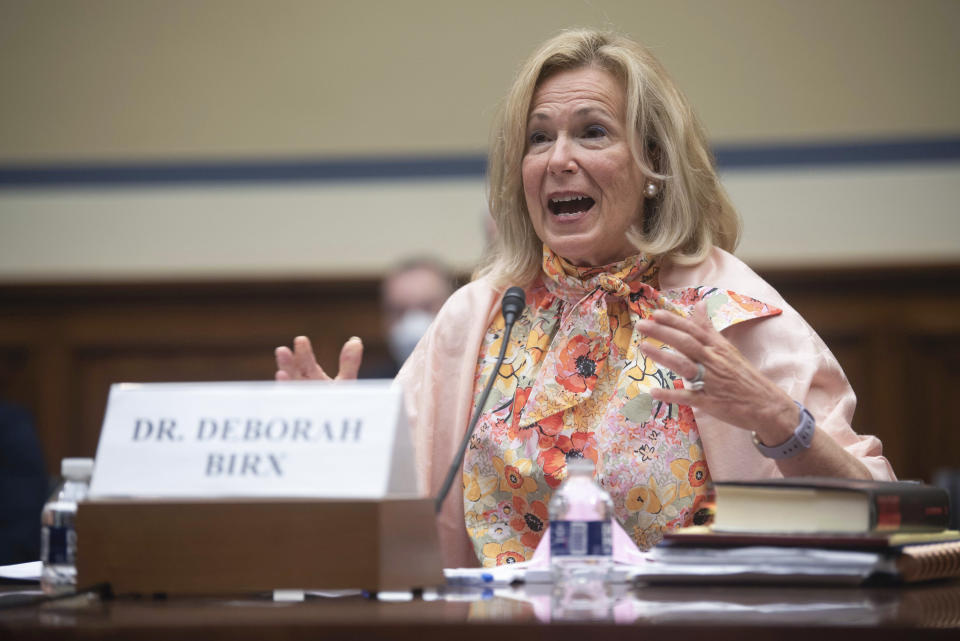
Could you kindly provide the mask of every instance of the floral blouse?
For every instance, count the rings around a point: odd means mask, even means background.
[[[612,496],[616,518],[641,549],[659,542],[664,530],[692,523],[713,488],[693,412],[690,407],[654,401],[648,391],[653,387],[683,388],[681,377],[644,357],[637,348],[643,340],[663,348],[661,343],[634,330],[635,322],[662,308],[688,317],[697,301],[707,300],[707,312],[718,331],[744,320],[779,314],[779,309],[729,291],[705,287],[658,292],[658,265],[641,254],[606,267],[584,268],[573,266],[544,246],[542,275],[526,292],[526,307],[516,322],[507,347],[505,359],[472,438],[463,466],[464,506],[467,532],[484,567],[530,559],[548,524],[548,504],[552,493],[566,477],[566,460],[581,456],[594,460],[596,481]],[[489,327],[481,346],[475,380],[474,404],[479,398],[501,348],[505,320],[499,314]]]

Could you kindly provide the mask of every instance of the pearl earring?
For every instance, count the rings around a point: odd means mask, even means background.
[[[660,188],[658,184],[650,180],[645,186],[644,191],[646,198],[653,198],[657,196]]]

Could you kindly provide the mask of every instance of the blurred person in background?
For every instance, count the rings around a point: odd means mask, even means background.
[[[705,134],[682,93],[656,58],[645,48],[623,36],[591,30],[569,30],[549,39],[521,67],[495,123],[489,155],[489,204],[498,231],[493,249],[471,283],[453,293],[396,378],[405,391],[423,485],[433,494],[440,487],[488,379],[496,373],[493,392],[483,406],[461,473],[438,519],[445,566],[492,565],[529,560],[547,528],[549,498],[565,477],[567,460],[586,457],[594,462],[596,481],[610,493],[617,521],[641,549],[655,545],[667,530],[697,522],[711,496],[713,481],[811,475],[888,480],[895,476],[876,437],[857,435],[850,426],[856,399],[839,364],[816,333],[778,293],[732,254],[740,235],[739,218],[720,183]],[[277,380],[331,378],[320,368],[305,337],[296,337],[293,348],[277,348]],[[501,297],[510,285],[524,288],[526,304],[507,343],[505,363],[493,372],[505,336]],[[354,377],[363,347],[353,338],[342,349],[338,379]]]
[[[426,257],[410,258],[396,266],[384,279],[381,286],[381,311],[390,359],[371,362],[364,362],[359,373],[360,378],[393,378],[426,332],[441,308],[455,288],[455,280],[451,272],[440,261]]]

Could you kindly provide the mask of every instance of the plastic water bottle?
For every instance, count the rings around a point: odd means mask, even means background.
[[[64,478],[63,482],[56,488],[43,508],[41,516],[41,558],[42,564],[41,585],[44,592],[48,594],[57,594],[67,592],[76,588],[76,532],[74,526],[78,502],[86,498],[92,473],[94,461],[88,458],[65,458],[61,464],[61,474]]]
[[[586,619],[607,618],[612,615],[612,602],[610,585],[607,581],[613,566],[612,555],[612,529],[613,505],[609,494],[593,481],[594,465],[589,459],[572,459],[567,462],[568,478],[553,495],[549,505],[550,525],[551,563],[553,583],[553,616],[557,618]]]

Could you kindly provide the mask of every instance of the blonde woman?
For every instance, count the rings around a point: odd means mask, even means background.
[[[617,520],[640,547],[655,545],[665,530],[699,521],[714,480],[806,475],[893,479],[877,438],[857,435],[849,426],[856,399],[835,359],[809,325],[766,283],[733,255],[740,223],[717,178],[704,133],[688,103],[661,65],[647,50],[623,36],[588,30],[571,30],[550,39],[523,66],[505,100],[494,130],[490,154],[490,208],[499,229],[495,246],[473,281],[452,296],[398,375],[408,400],[422,480],[433,492],[440,486],[500,350],[504,323],[498,302],[507,286],[519,285],[526,291],[526,306],[516,323],[492,393],[483,409],[463,465],[463,484],[456,484],[441,513],[441,541],[447,566],[492,565],[528,560],[545,532],[549,497],[565,476],[567,460],[584,457],[594,461],[596,479],[612,494]],[[277,350],[278,380],[326,377],[303,336]],[[340,378],[354,376],[363,346],[353,338],[342,352]]]

